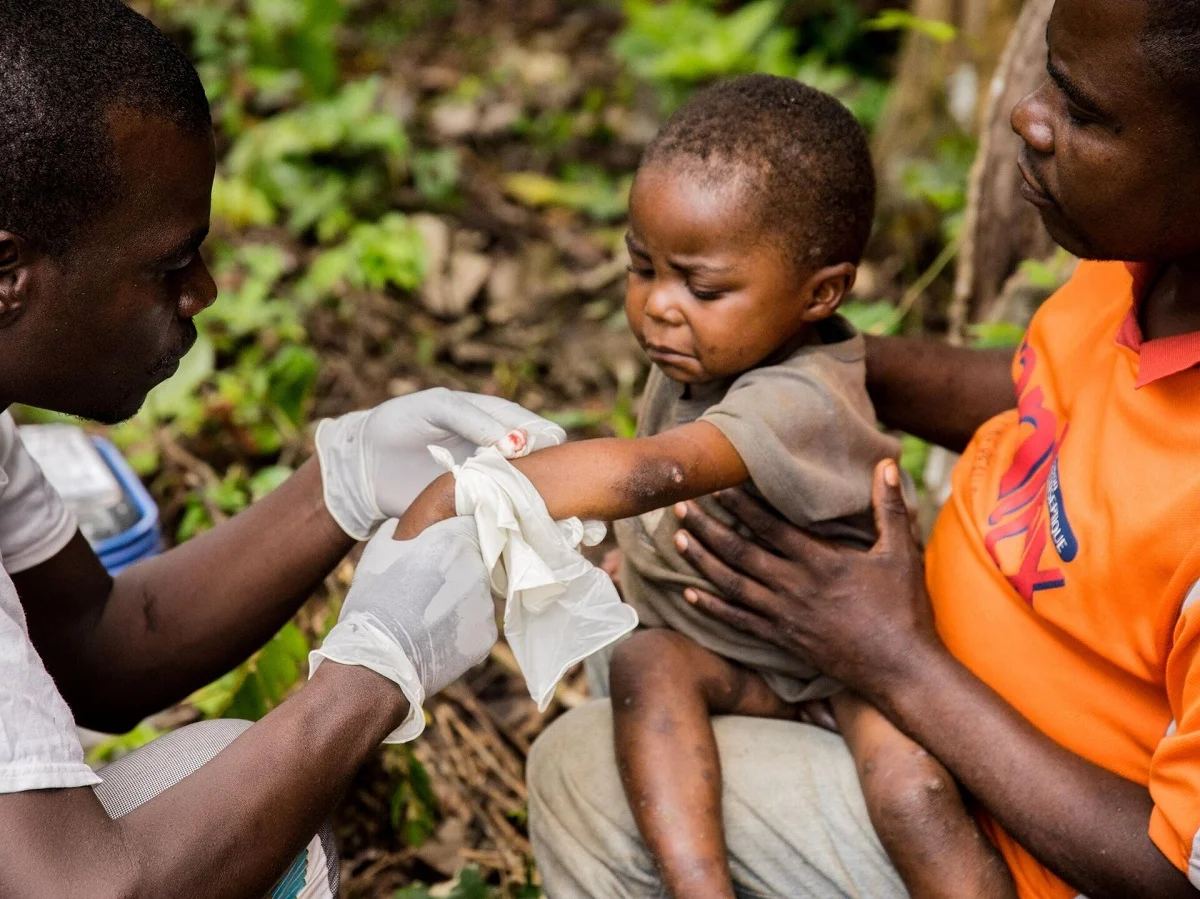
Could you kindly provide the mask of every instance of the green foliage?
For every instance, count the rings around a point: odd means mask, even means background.
[[[583,164],[574,164],[564,167],[561,180],[532,172],[519,172],[505,176],[504,183],[506,192],[521,203],[534,207],[559,206],[582,212],[592,220],[603,223],[621,220],[626,214],[633,178],[631,174],[615,178],[600,167]]]
[[[458,152],[451,148],[418,151],[413,154],[410,164],[415,188],[420,195],[431,204],[440,206],[453,204],[459,199],[457,191],[461,164]]]
[[[379,215],[391,186],[404,173],[409,146],[403,127],[395,117],[378,109],[382,83],[375,77],[349,83],[328,99],[270,117],[245,131],[231,149],[225,162],[220,212],[233,214],[234,221],[261,225],[272,222],[280,211],[285,214],[288,228],[299,235],[313,228],[322,240],[334,239],[347,231],[359,214]]]
[[[863,24],[864,29],[870,31],[907,31],[923,35],[939,43],[948,43],[956,39],[959,31],[951,24],[944,21],[919,17],[906,10],[900,9],[888,9],[882,11],[879,15]]]
[[[812,18],[804,24],[819,40],[808,48],[803,48],[798,31],[780,24],[787,5],[781,0],[756,0],[724,15],[705,0],[670,0],[664,4],[646,0],[625,0],[626,27],[614,41],[613,49],[635,75],[655,86],[666,111],[677,107],[697,85],[733,75],[761,72],[795,78],[838,97],[869,128],[879,119],[887,93],[886,84],[876,76],[850,66],[842,59],[851,53],[861,35],[860,14],[852,2],[834,4],[831,16]]]
[[[93,746],[86,755],[86,761],[89,766],[95,767],[112,762],[140,748],[161,736],[162,732],[143,721],[129,733],[110,737]]]
[[[898,463],[909,475],[918,489],[923,489],[925,472],[932,446],[920,438],[909,434],[902,434],[901,439],[901,455]]]
[[[436,896],[448,899],[499,899],[503,894],[498,890],[488,885],[477,869],[469,867],[462,870],[449,892],[437,891]],[[432,899],[435,895],[426,885],[414,885],[397,890],[393,895],[393,899]],[[532,884],[525,884],[509,894],[517,899],[539,899],[542,891]]]
[[[854,301],[844,304],[839,311],[861,332],[876,335],[891,335],[899,333],[902,320],[894,303],[887,301]]]
[[[361,289],[384,290],[390,287],[411,291],[420,285],[425,275],[425,261],[424,244],[418,232],[401,213],[389,213],[375,223],[356,224],[351,230],[344,243],[317,256],[298,291],[302,297],[316,298],[348,286]]]
[[[192,695],[189,701],[208,718],[226,717],[258,720],[286,698],[299,680],[310,649],[308,639],[295,624],[288,623],[261,649],[245,663]]]
[[[389,811],[392,825],[408,847],[419,848],[433,834],[437,824],[438,806],[428,771],[416,757],[410,745],[405,744],[397,754],[402,761],[401,770],[394,772],[399,776],[389,804]]]
[[[722,77],[756,71],[788,76],[794,71],[795,32],[778,26],[777,21],[783,8],[783,0],[756,0],[723,17],[711,8],[711,4],[694,0],[673,0],[660,4],[645,0],[625,0],[624,9],[628,25],[614,42],[613,49],[634,74],[661,88],[668,107],[678,105],[690,85]]]
[[[151,12],[157,22],[190,38],[188,48],[214,105],[215,119],[228,130],[239,131],[246,120],[248,99],[258,104],[278,106],[302,97],[309,99],[326,95],[335,88],[339,74],[337,32],[357,0],[159,0],[153,0]]]
[[[967,326],[967,333],[972,346],[980,349],[1001,348],[1009,348],[1019,345],[1024,336],[1025,330],[1022,326],[1008,322],[1001,321],[975,324]]]

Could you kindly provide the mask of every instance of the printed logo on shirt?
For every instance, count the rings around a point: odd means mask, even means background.
[[[1070,525],[1064,503],[1059,468],[1059,461],[1056,455],[1050,470],[1047,486],[1047,504],[1051,540],[1059,557],[1065,562],[1070,562],[1076,557],[1078,550],[1078,542]]]
[[[1019,377],[1016,383],[1020,424],[1029,430],[1000,481],[996,502],[988,517],[985,544],[997,566],[1026,602],[1033,603],[1035,593],[1060,587],[1066,583],[1059,561],[1070,562],[1078,552],[1078,544],[1065,515],[1057,463],[1058,452],[1066,435],[1066,426],[1059,435],[1059,420],[1054,411],[1046,407],[1043,387],[1031,384],[1037,363],[1035,350],[1025,341],[1018,350]]]

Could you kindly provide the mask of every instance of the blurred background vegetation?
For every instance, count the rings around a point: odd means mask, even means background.
[[[137,418],[109,432],[153,489],[171,540],[187,540],[276,487],[310,452],[315,420],[435,385],[501,394],[556,419],[577,434],[632,434],[634,401],[647,368],[623,321],[623,222],[632,171],[661,119],[698,87],[729,75],[760,71],[798,78],[840,97],[872,134],[882,186],[878,224],[848,315],[868,332],[944,334],[957,341],[1014,343],[1033,304],[1064,278],[1069,259],[1017,263],[1050,250],[1038,234],[979,247],[964,210],[980,133],[989,141],[989,86],[1006,78],[1001,51],[1023,5],[1017,0],[755,0],[747,3],[688,0],[140,0],[135,4],[184,46],[198,67],[211,98],[221,160],[213,196],[214,234],[206,247],[222,294],[199,321],[201,338],[175,378],[158,388]],[[503,646],[492,661],[431,706],[431,728],[415,747],[383,750],[357,781],[338,818],[348,896],[538,896],[524,831],[523,754],[547,719],[536,714]],[[354,567],[347,561],[303,612],[256,656],[181,706],[91,750],[101,762],[199,716],[261,717],[303,678],[307,650],[331,624]],[[980,266],[959,264],[968,252],[1006,261],[989,286],[970,283]],[[907,439],[905,462],[919,479],[935,469],[924,445]],[[553,714],[585,698],[578,676],[563,684]]]

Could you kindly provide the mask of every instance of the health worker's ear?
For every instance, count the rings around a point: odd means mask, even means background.
[[[856,278],[857,266],[848,262],[825,267],[812,274],[804,286],[804,295],[809,299],[803,317],[806,322],[816,322],[827,318],[835,313],[852,288]]]
[[[27,241],[19,235],[8,231],[0,230],[0,329],[9,326],[19,318],[24,310],[30,287],[31,269],[34,253]]]

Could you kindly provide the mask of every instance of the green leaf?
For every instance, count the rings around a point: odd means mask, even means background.
[[[386,215],[377,222],[355,225],[343,244],[318,255],[297,290],[299,295],[311,301],[337,293],[348,286],[381,290],[393,287],[411,291],[419,287],[425,277],[425,246],[420,234],[402,214],[393,212]]]
[[[863,29],[869,31],[888,31],[901,30],[924,35],[939,43],[949,43],[957,37],[958,32],[953,24],[943,21],[919,17],[906,10],[900,9],[888,9],[863,24]]]
[[[187,701],[208,718],[221,717],[233,702],[234,698],[250,674],[248,666],[242,665],[192,694]]]
[[[1024,336],[1025,330],[1022,326],[1007,322],[991,322],[968,325],[967,332],[972,346],[980,349],[989,348],[1007,348],[1019,345]]]
[[[756,0],[727,15],[720,15],[707,4],[688,0],[673,0],[661,4],[643,0],[625,0],[627,26],[614,40],[613,50],[635,74],[661,86],[670,106],[683,98],[680,87],[721,77],[755,71],[789,75],[794,68],[795,33],[776,24],[783,7],[783,0]]]
[[[393,826],[401,835],[406,845],[417,848],[430,838],[436,830],[438,807],[430,776],[408,745],[403,747],[404,773],[399,779],[390,801],[390,815]]]
[[[928,443],[913,435],[905,434],[901,436],[901,455],[899,461],[900,466],[908,473],[917,487],[922,487],[924,483],[924,475],[931,447]]]
[[[854,326],[858,330],[866,334],[887,335],[898,333],[901,322],[901,317],[897,308],[893,303],[883,300],[871,302],[853,301],[843,305],[840,311]]]
[[[258,501],[276,489],[294,473],[291,467],[283,465],[275,465],[262,468],[250,477],[249,484],[252,503]]]
[[[111,762],[140,748],[161,736],[163,732],[142,721],[132,730],[125,734],[111,737],[97,744],[89,750],[86,757],[87,765],[94,767]]]
[[[411,161],[414,184],[421,196],[431,203],[444,204],[456,198],[460,171],[460,159],[457,150],[450,148],[415,153]]]
[[[396,890],[393,895],[393,899],[432,899],[428,887],[422,885],[413,885]]]
[[[477,868],[467,867],[460,872],[457,884],[450,894],[450,899],[489,899],[493,894]]]
[[[269,196],[242,177],[227,178],[218,173],[214,179],[212,195],[212,215],[214,220],[225,223],[233,229],[240,230],[256,226],[267,226],[275,221],[277,211]]]
[[[287,697],[294,686],[299,682],[310,647],[307,639],[294,623],[288,623],[261,649],[245,663],[193,694],[188,701],[208,718],[229,717],[258,720]]]
[[[281,347],[267,365],[268,387],[266,399],[274,406],[283,412],[289,422],[296,428],[301,427],[306,419],[310,401],[315,387],[320,364],[318,357],[310,348],[294,345]]]
[[[175,375],[155,387],[148,395],[141,415],[150,420],[167,421],[193,413],[199,406],[199,392],[201,387],[215,371],[216,365],[215,349],[206,333],[200,332],[191,351],[183,357]]]

